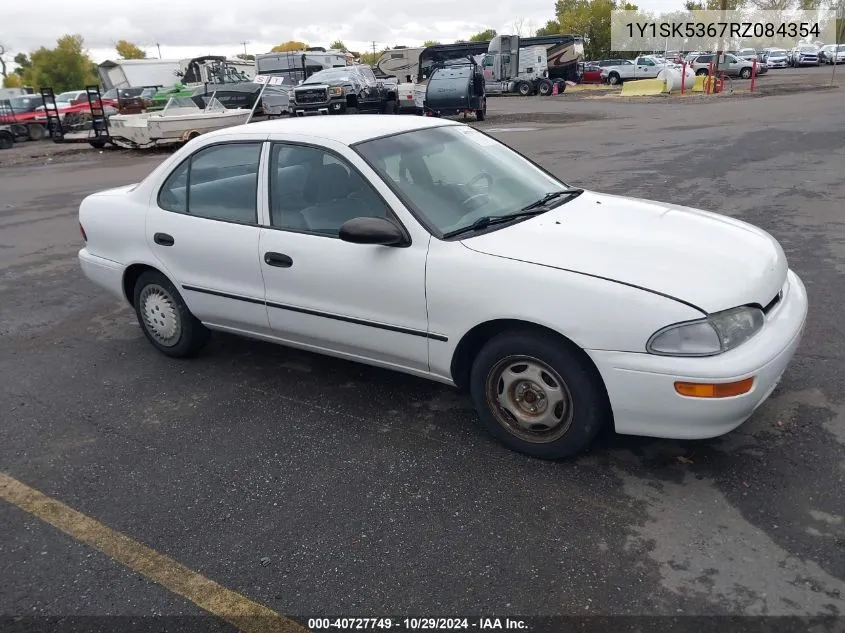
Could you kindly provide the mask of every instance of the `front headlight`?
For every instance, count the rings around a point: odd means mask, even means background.
[[[342,96],[343,94],[343,88],[341,87],[334,87],[330,88],[330,94],[333,96]]]
[[[660,355],[677,356],[710,356],[722,353],[737,347],[755,335],[763,326],[765,319],[763,312],[758,308],[742,306],[713,314],[703,319],[672,325],[658,331],[649,340],[646,347],[649,353]]]

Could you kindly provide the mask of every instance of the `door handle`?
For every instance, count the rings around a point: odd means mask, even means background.
[[[265,252],[264,259],[265,263],[272,266],[283,268],[288,268],[292,266],[293,262],[292,258],[284,254],[275,252]]]
[[[175,241],[171,235],[164,233],[154,233],[154,243],[164,246],[170,246],[174,245]]]

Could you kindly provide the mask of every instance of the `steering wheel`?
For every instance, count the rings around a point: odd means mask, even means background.
[[[466,185],[468,188],[472,188],[476,186],[477,181],[483,179],[487,181],[487,186],[488,192],[493,186],[494,181],[492,176],[486,172],[481,172],[471,179]]]

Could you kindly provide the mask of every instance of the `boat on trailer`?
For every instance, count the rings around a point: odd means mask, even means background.
[[[108,120],[110,139],[115,145],[132,148],[141,148],[164,144],[185,142],[204,133],[246,123],[250,118],[251,110],[240,108],[226,108],[212,95],[205,103],[205,107],[200,109],[195,100],[185,97],[171,97],[163,110],[133,114],[114,114]]]

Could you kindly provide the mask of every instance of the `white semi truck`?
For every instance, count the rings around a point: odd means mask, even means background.
[[[547,51],[544,46],[537,46],[520,47],[520,37],[515,36],[497,36],[491,40],[487,53],[481,57],[481,64],[485,82],[485,88],[488,95],[515,93],[524,96],[539,94],[545,96],[553,93],[553,84],[549,77]]]

